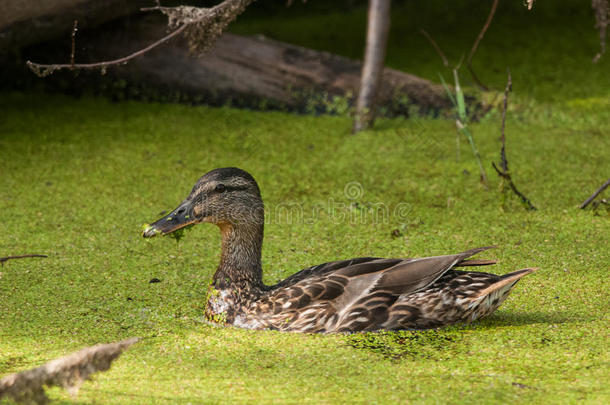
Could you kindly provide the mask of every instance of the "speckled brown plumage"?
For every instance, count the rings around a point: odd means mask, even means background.
[[[211,321],[252,329],[270,329],[298,332],[348,332],[384,329],[429,328],[459,322],[470,322],[490,314],[502,303],[519,279],[535,269],[524,269],[502,276],[480,272],[457,271],[454,267],[490,265],[493,261],[468,259],[474,255],[490,247],[479,248],[456,254],[415,259],[403,258],[390,259],[366,257],[326,263],[305,269],[271,287],[262,284],[261,254],[264,222],[263,205],[258,186],[250,174],[237,168],[225,168],[212,171],[202,177],[194,187],[188,198],[173,212],[153,224],[143,234],[148,238],[159,233],[167,234],[190,224],[210,222],[219,226],[222,236],[222,248],[221,261],[214,277],[206,307],[206,315]]]

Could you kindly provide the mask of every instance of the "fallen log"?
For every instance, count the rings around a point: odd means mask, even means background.
[[[190,53],[184,38],[176,38],[156,49],[121,66],[107,69],[114,79],[139,88],[154,87],[189,95],[187,101],[216,105],[230,104],[238,107],[265,108],[305,112],[317,112],[332,111],[340,101],[352,105],[358,90],[362,65],[360,61],[280,42],[260,36],[249,37],[226,33],[206,53],[198,57]],[[113,59],[145,47],[167,33],[166,20],[152,16],[146,16],[135,21],[133,17],[125,27],[106,27],[99,31],[77,37],[77,46],[87,48],[78,55],[80,63]],[[410,74],[385,68],[377,105],[388,115],[407,115],[414,110],[427,114],[435,114],[452,107],[443,87]],[[61,59],[58,53],[53,56],[45,55],[46,62],[65,63],[67,51],[65,43]],[[89,80],[100,74],[82,71],[77,74]],[[36,62],[45,62],[33,52],[28,57]]]

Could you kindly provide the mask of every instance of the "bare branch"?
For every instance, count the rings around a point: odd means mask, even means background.
[[[449,67],[449,62],[445,55],[441,49],[431,36],[423,29],[420,29],[420,33],[429,41],[441,59],[445,67]]]
[[[174,31],[159,40],[148,46],[127,56],[113,60],[94,63],[80,64],[41,64],[28,61],[26,63],[29,68],[39,77],[45,77],[53,73],[58,70],[67,69],[101,69],[104,74],[107,67],[126,63],[130,60],[140,56],[161,45],[182,32],[187,28],[185,24]]]
[[[530,10],[533,8],[534,2],[536,0],[526,0],[526,4],[529,11]]]
[[[3,266],[6,261],[14,259],[31,258],[36,257],[45,258],[49,257],[47,255],[37,254],[28,254],[24,255],[18,255],[14,256],[0,257],[0,264]]]
[[[476,39],[470,51],[466,61],[466,64],[474,80],[481,89],[485,90],[489,90],[479,79],[475,73],[471,65],[472,59],[477,50],[479,45],[490,25],[492,21],[496,11],[499,1],[500,0],[493,0],[492,7],[486,21],[483,26]]]
[[[83,383],[90,375],[100,371],[105,371],[109,369],[112,362],[127,348],[137,342],[140,338],[133,338],[108,344],[101,344],[86,348],[58,359],[53,360],[39,367],[10,375],[0,379],[0,398],[10,398],[19,403],[30,404],[45,404],[49,402],[43,386],[60,386],[75,394]]]
[[[255,0],[226,0],[211,8],[206,8],[186,6],[168,7],[158,6],[142,9],[146,11],[157,10],[165,14],[168,18],[168,27],[175,29],[165,36],[150,45],[131,54],[114,60],[92,63],[74,64],[73,56],[70,64],[43,64],[27,61],[27,65],[38,77],[44,77],[58,70],[67,69],[101,69],[103,74],[108,67],[123,64],[152,50],[161,45],[183,32],[187,35],[191,52],[205,52],[221,34],[225,28]],[[75,29],[72,35],[74,49]]]
[[[595,198],[607,188],[610,186],[610,179],[609,179],[597,190],[586,200],[581,204],[580,208],[583,209],[587,207]]]

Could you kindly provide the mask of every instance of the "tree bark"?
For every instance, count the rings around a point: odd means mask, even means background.
[[[375,116],[375,100],[382,77],[387,44],[387,40],[390,24],[390,0],[369,0],[368,22],[366,46],[364,61],[361,78],[361,83],[357,103],[353,132],[355,133],[372,126]]]

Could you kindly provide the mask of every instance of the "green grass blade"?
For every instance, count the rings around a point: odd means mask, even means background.
[[[457,69],[454,69],[453,72],[455,84],[455,88],[457,103],[458,116],[463,123],[465,123],[467,119],[465,101],[464,94],[461,88],[458,74]]]
[[[442,75],[440,73],[439,76],[441,83],[443,86],[450,100],[455,107],[457,107],[457,102],[451,91],[445,81]]]

